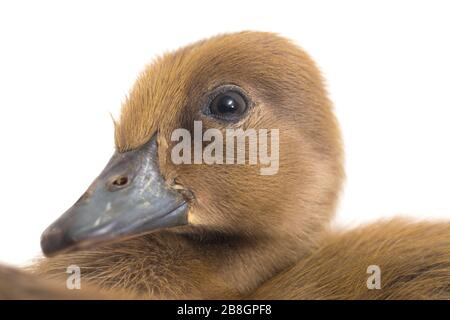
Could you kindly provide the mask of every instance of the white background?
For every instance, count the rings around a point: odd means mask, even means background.
[[[0,10],[0,261],[20,265],[39,253],[39,234],[76,200],[105,165],[113,151],[113,128],[109,113],[117,115],[121,104],[138,73],[155,55],[217,33],[248,29],[278,32],[293,39],[313,56],[323,72],[343,130],[347,156],[347,182],[337,217],[337,223],[349,225],[400,214],[423,219],[450,218],[449,185],[450,167],[450,8],[447,1],[246,1],[155,1],[120,1],[1,1]]]

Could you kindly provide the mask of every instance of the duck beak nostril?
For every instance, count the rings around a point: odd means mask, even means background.
[[[126,176],[122,176],[117,178],[112,182],[113,185],[118,186],[123,186],[127,184],[128,182],[128,178]]]
[[[114,178],[110,180],[107,184],[107,189],[110,191],[114,191],[125,187],[129,184],[130,180],[127,175],[123,175],[115,177]]]

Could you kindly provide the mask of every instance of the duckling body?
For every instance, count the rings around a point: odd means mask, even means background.
[[[450,270],[449,266],[450,256],[450,223],[410,222],[399,219],[383,221],[345,232],[331,232],[325,236],[321,245],[309,256],[297,262],[294,266],[275,276],[251,294],[251,299],[395,299],[450,299]],[[366,285],[374,271],[373,267],[380,269],[379,288]]]
[[[142,73],[124,105],[120,119],[116,124],[115,137],[117,152],[102,174],[73,208],[46,231],[43,237],[43,252],[54,257],[42,259],[31,270],[65,290],[66,268],[75,264],[82,268],[82,282],[107,291],[106,296],[114,290],[128,293],[130,297],[153,298],[293,298],[450,298],[450,223],[420,224],[395,221],[365,227],[344,233],[337,233],[329,228],[343,179],[342,152],[339,129],[319,73],[311,59],[291,42],[273,34],[257,32],[244,32],[214,37],[183,48],[159,58]],[[204,130],[214,129],[224,133],[230,128],[279,130],[279,169],[275,175],[261,175],[261,165],[190,164],[176,165],[171,161],[172,133],[176,128],[193,131],[193,121],[202,121]],[[159,191],[148,194],[148,189],[138,189],[138,193],[152,199],[145,204],[160,218],[152,206],[163,194],[165,203],[175,203],[177,218],[158,223],[144,215],[125,228],[123,222],[111,224],[110,206],[96,221],[94,229],[86,229],[94,211],[86,210],[104,198],[115,200],[132,188],[143,188],[144,184]],[[382,272],[383,290],[369,290],[366,284],[368,265],[379,265]],[[131,200],[117,203],[139,216],[143,203],[129,208]],[[225,100],[236,105],[224,111],[214,103]],[[142,170],[152,170],[150,177],[142,175]],[[90,231],[81,235],[74,226]],[[115,217],[127,217],[126,212],[118,212]],[[417,288],[416,295],[410,293],[411,288]],[[135,184],[148,178],[149,183]],[[134,223],[146,220],[144,226]]]

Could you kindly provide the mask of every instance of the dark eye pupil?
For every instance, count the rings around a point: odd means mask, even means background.
[[[226,96],[221,97],[219,101],[218,100],[217,108],[220,113],[232,113],[236,111],[239,107],[239,106],[236,100],[232,97],[228,95],[224,95]]]
[[[237,120],[246,114],[247,106],[247,102],[242,93],[233,90],[227,90],[217,94],[212,100],[209,104],[209,109],[210,115],[213,115],[223,120]]]

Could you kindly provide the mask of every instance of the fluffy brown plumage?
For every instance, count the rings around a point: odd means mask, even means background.
[[[401,219],[395,219],[390,221],[383,221],[350,231],[332,232],[322,239],[322,243],[317,250],[291,268],[276,276],[256,290],[250,297],[257,299],[412,299],[450,299],[450,222],[437,223],[425,222],[411,222]],[[381,289],[368,290],[366,283],[368,277],[367,266],[378,265],[381,271]]]
[[[338,127],[320,75],[312,60],[300,49],[289,41],[273,34],[257,32],[244,32],[218,36],[192,44],[155,60],[141,75],[124,104],[115,132],[116,148],[122,152],[132,150],[144,144],[157,131],[160,168],[168,184],[189,190],[195,197],[190,204],[189,225],[166,230],[92,249],[41,260],[32,268],[34,272],[61,284],[65,283],[67,265],[76,264],[82,268],[82,281],[106,289],[118,289],[143,298],[408,298],[450,298],[450,227],[448,223],[418,224],[396,221],[373,225],[341,234],[329,230],[329,222],[333,214],[343,178],[341,140]],[[259,166],[237,165],[174,165],[170,160],[170,133],[177,128],[192,130],[194,120],[202,120],[204,129],[217,128],[223,132],[228,127],[280,130],[280,166],[278,174],[270,176],[259,175]],[[251,98],[254,104],[247,117],[236,124],[226,125],[203,115],[199,110],[206,94],[221,84],[238,84]],[[366,286],[366,267],[376,263],[382,268],[383,290],[369,291]]]

